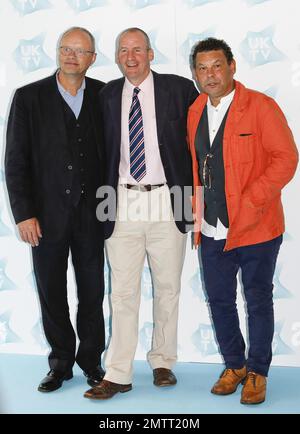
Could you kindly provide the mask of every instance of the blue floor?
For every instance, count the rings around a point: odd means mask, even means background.
[[[235,394],[227,396],[216,396],[210,393],[210,388],[222,370],[222,366],[215,364],[178,363],[174,370],[178,379],[178,384],[172,388],[158,388],[152,385],[152,373],[146,362],[140,361],[134,362],[135,377],[132,391],[124,394],[118,394],[108,401],[94,401],[83,398],[83,393],[89,388],[79,368],[74,367],[74,378],[64,383],[62,387],[56,391],[47,394],[38,392],[36,387],[47,371],[47,362],[46,357],[5,354],[0,354],[0,414],[57,414],[61,413],[69,414],[172,414],[247,413],[251,414],[284,413],[300,413],[300,368],[273,367],[270,372],[268,384],[267,399],[264,403],[256,406],[244,406],[239,403],[241,387]]]

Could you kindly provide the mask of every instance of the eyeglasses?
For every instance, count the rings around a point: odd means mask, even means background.
[[[203,164],[203,169],[202,173],[203,177],[203,184],[205,188],[210,189],[211,189],[212,183],[212,177],[211,168],[209,164],[209,159],[212,159],[214,154],[208,153],[205,158]]]
[[[82,48],[73,48],[66,46],[60,46],[59,49],[60,53],[64,56],[72,55],[74,53],[75,56],[76,54],[76,57],[84,57],[89,55],[90,54],[95,54],[95,52],[81,49]]]

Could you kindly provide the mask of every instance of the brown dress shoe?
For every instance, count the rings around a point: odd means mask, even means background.
[[[216,382],[211,390],[211,393],[219,395],[226,395],[231,394],[235,392],[239,384],[243,382],[246,377],[247,373],[246,371],[246,367],[239,369],[225,369],[222,373],[218,381]]]
[[[257,404],[261,403],[265,401],[266,389],[266,384],[267,382],[266,377],[261,375],[254,372],[248,372],[244,386],[242,390],[241,399],[241,404]]]
[[[102,380],[100,384],[97,386],[92,388],[85,392],[84,397],[88,398],[93,399],[103,400],[111,398],[116,394],[119,393],[117,392],[124,393],[130,391],[132,388],[132,384],[123,385],[121,384],[111,382],[106,380]]]
[[[175,385],[177,382],[176,376],[174,374],[170,369],[162,368],[155,368],[157,369],[153,369],[153,375],[154,379],[153,384],[160,387],[163,387]]]

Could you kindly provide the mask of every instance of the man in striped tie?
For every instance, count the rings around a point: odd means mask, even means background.
[[[175,75],[154,73],[149,67],[154,55],[148,35],[142,29],[130,28],[119,34],[116,46],[116,60],[125,77],[110,82],[101,94],[107,163],[106,184],[117,192],[116,216],[114,221],[106,221],[105,228],[106,247],[111,270],[112,335],[105,360],[106,374],[99,386],[86,392],[85,397],[95,399],[107,399],[119,392],[123,393],[132,390],[133,362],[138,340],[138,324],[142,274],[145,259],[147,255],[153,283],[153,307],[154,325],[152,347],[148,354],[148,361],[153,371],[154,384],[159,387],[176,385],[177,380],[171,369],[177,358],[177,339],[178,305],[181,275],[186,245],[186,220],[182,211],[183,204],[178,207],[171,199],[170,190],[176,187],[181,201],[184,187],[192,185],[191,162],[186,141],[186,121],[188,109],[198,94],[192,81]],[[177,215],[174,209],[181,212]]]

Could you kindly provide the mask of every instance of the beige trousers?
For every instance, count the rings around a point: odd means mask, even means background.
[[[118,213],[114,231],[112,235],[106,242],[106,249],[111,271],[111,279],[112,335],[105,357],[106,380],[121,384],[128,384],[132,382],[133,370],[133,362],[138,341],[139,310],[141,291],[141,280],[146,254],[147,256],[154,287],[153,314],[154,328],[153,332],[152,347],[147,356],[149,362],[152,369],[160,367],[171,369],[177,358],[177,339],[178,307],[182,270],[186,247],[186,235],[179,231],[174,221],[170,201],[169,188],[165,186],[146,192],[129,190],[119,185],[118,196]]]

